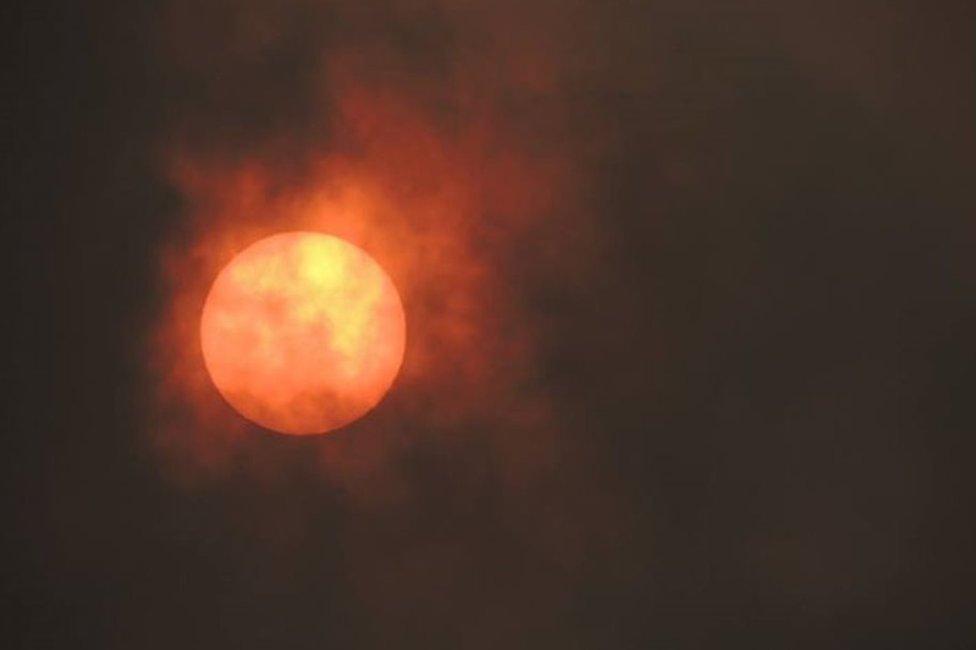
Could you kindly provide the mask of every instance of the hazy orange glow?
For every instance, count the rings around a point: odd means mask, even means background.
[[[403,3],[322,2],[318,0],[231,3],[239,20],[202,24],[198,4],[178,0],[164,25],[165,56],[175,76],[206,91],[207,101],[172,111],[159,162],[178,199],[158,251],[158,285],[145,347],[147,404],[144,434],[169,478],[189,487],[243,471],[250,476],[285,476],[291,446],[261,435],[219,397],[200,347],[201,314],[214,278],[242,249],[277,232],[326,232],[364,250],[393,278],[406,310],[409,344],[384,407],[355,423],[361,435],[309,436],[303,447],[320,464],[321,476],[356,498],[378,502],[406,498],[404,478],[395,460],[411,445],[462,445],[478,440],[504,462],[505,479],[518,486],[551,465],[559,429],[540,371],[540,361],[556,353],[547,334],[554,311],[535,307],[537,297],[559,296],[593,269],[603,239],[591,212],[588,169],[599,157],[603,134],[577,129],[574,106],[563,98],[564,64],[574,58],[559,30],[567,28],[565,2],[522,21],[521,3],[484,3],[485,11],[469,12],[455,3],[443,3],[452,43],[480,43],[491,49],[452,47],[442,70],[430,70],[430,61],[402,54],[397,33],[362,40],[389,8],[395,25]],[[265,50],[242,25],[261,26],[260,41],[285,46],[308,16],[326,6],[325,24],[350,24],[345,36],[307,42],[310,68],[278,88],[276,67],[267,79],[255,80],[252,58]],[[255,124],[227,121],[246,97]]]
[[[200,325],[201,344],[206,367],[220,393],[244,417],[267,428],[292,435],[328,432],[358,419],[378,403],[390,387],[402,363],[405,344],[405,316],[399,295],[389,276],[366,252],[339,238],[313,232],[290,232],[264,238],[238,254],[218,275],[205,302]]]

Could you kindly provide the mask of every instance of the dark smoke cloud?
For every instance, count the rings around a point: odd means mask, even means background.
[[[901,12],[877,7],[881,22],[846,13],[758,3],[682,3],[296,2],[169,3],[159,41],[176,99],[163,155],[186,203],[163,256],[171,303],[155,347],[168,423],[155,412],[152,439],[168,466],[185,481],[253,483],[276,495],[266,507],[247,507],[247,535],[264,529],[300,565],[317,538],[311,523],[326,506],[310,498],[302,508],[279,506],[318,481],[327,486],[344,593],[362,603],[371,642],[389,646],[405,639],[450,647],[595,643],[617,625],[634,630],[648,601],[667,612],[706,589],[726,617],[777,617],[784,607],[809,626],[849,611],[871,616],[863,601],[884,598],[912,553],[932,478],[916,466],[918,442],[881,435],[898,427],[898,413],[883,406],[899,391],[895,383],[847,403],[842,395],[888,380],[899,339],[872,336],[901,305],[896,294],[871,292],[878,279],[859,259],[887,268],[911,219],[896,215],[879,243],[869,241],[853,215],[898,211],[913,196],[883,188],[906,170],[881,160],[889,143],[871,124],[955,117],[955,110],[903,107],[901,81],[926,85],[924,73],[898,74],[898,47],[912,33]],[[244,244],[266,233],[299,228],[321,229],[352,239],[376,256],[400,285],[409,315],[410,346],[399,386],[377,413],[349,430],[314,442],[271,441],[230,414],[207,384],[193,342],[200,299],[216,269]],[[694,616],[679,613],[646,638],[712,641],[741,633],[717,620],[699,630]],[[854,323],[833,322],[821,314],[848,310],[869,294],[873,310]],[[855,457],[873,448],[869,479],[834,456]],[[796,251],[815,241],[832,254],[834,266]],[[278,485],[297,462],[306,474],[301,488]],[[618,594],[623,605],[587,603],[600,590]],[[579,616],[595,620],[592,640],[570,621]],[[812,460],[789,477],[794,456]],[[886,510],[883,494],[901,505]]]
[[[31,24],[27,98],[41,107],[16,156],[34,241],[18,242],[14,389],[30,394],[17,405],[11,480],[14,614],[29,647],[388,648],[760,648],[967,647],[974,576],[972,400],[976,278],[971,260],[975,107],[971,2],[706,0],[183,1],[95,2],[39,4],[20,12]],[[204,371],[196,335],[208,283],[235,252],[264,235],[299,227],[331,232],[362,245],[390,271],[408,307],[409,348],[402,376],[379,409],[346,430],[316,439],[284,438],[249,426],[221,402]],[[33,310],[50,292],[58,295],[54,310]]]

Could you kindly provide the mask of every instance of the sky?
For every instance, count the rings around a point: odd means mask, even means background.
[[[825,648],[959,648],[970,642],[973,585],[976,346],[973,162],[976,142],[973,13],[967,2],[624,0],[161,0],[157,2],[36,2],[10,8],[10,164],[8,398],[3,457],[3,586],[13,648]],[[407,318],[407,350],[400,376],[380,406],[350,427],[316,438],[282,437],[243,420],[218,396],[202,365],[196,328],[209,283],[234,253],[264,235],[312,229],[347,238],[377,259],[400,290]]]

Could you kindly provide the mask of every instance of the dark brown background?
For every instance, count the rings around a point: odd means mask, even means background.
[[[529,517],[543,516],[551,502],[605,489],[612,496],[593,549],[564,563],[557,542],[511,532],[512,502],[495,498],[492,467],[481,468],[477,446],[418,445],[403,462],[415,496],[408,512],[359,512],[304,474],[274,484],[228,479],[195,491],[173,486],[138,434],[145,408],[142,340],[159,306],[155,260],[183,199],[159,171],[155,155],[175,116],[188,113],[227,150],[303,119],[304,80],[315,44],[302,26],[337,19],[325,1],[314,11],[286,14],[293,33],[261,58],[217,60],[221,75],[240,75],[243,103],[208,93],[211,84],[177,73],[156,38],[167,3],[35,2],[11,8],[4,88],[10,218],[7,364],[11,425],[5,427],[3,617],[13,624],[10,648],[738,648],[967,648],[973,592],[976,317],[974,162],[974,19],[968,2],[694,2],[573,2],[563,44],[573,57],[559,95],[573,125],[600,134],[601,149],[587,182],[602,238],[598,264],[564,286],[539,288],[508,270],[526,305],[550,326],[538,371],[567,422],[565,449],[587,450],[555,468],[550,489],[526,495]],[[407,12],[365,1],[373,10],[365,35],[387,40],[423,74],[451,55],[452,20],[434,3]],[[266,544],[248,513],[295,503],[309,522],[285,560]],[[356,571],[388,562],[393,548],[401,562],[433,570],[391,573],[387,599],[363,598],[355,586]],[[472,7],[540,35],[558,4],[528,3]],[[203,38],[213,33],[212,55],[247,2],[197,2]]]

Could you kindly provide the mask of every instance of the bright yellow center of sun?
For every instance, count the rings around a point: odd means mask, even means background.
[[[342,239],[313,232],[290,232],[264,238],[240,252],[217,276],[206,300],[201,320],[201,343],[205,364],[220,394],[244,417],[266,428],[289,434],[312,434],[333,430],[360,418],[382,399],[399,371],[405,347],[405,316],[399,295],[389,276],[367,253]]]

